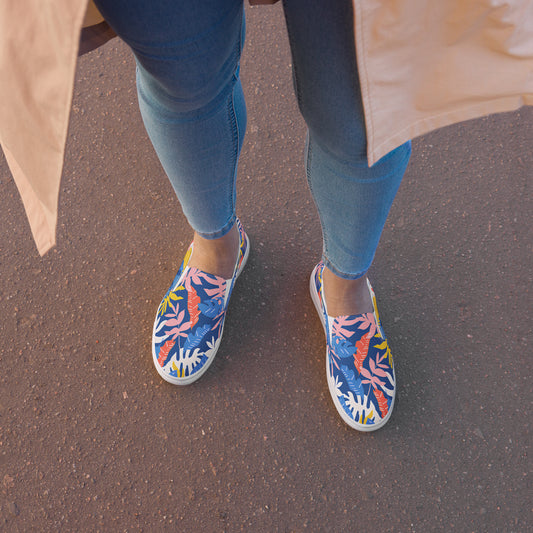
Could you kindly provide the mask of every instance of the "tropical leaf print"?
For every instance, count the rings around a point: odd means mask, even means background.
[[[211,288],[205,288],[205,293],[212,298],[224,298],[226,290],[226,280],[220,277],[216,276],[214,280],[209,280],[211,284],[216,285]]]
[[[194,333],[189,334],[183,346],[183,350],[191,350],[198,347],[206,333],[210,330],[210,326],[206,324],[207,325],[200,326],[196,329]]]
[[[348,326],[354,325],[358,320],[357,316],[350,320],[350,316],[339,316],[334,319],[332,326],[332,335],[340,337],[342,336],[346,338],[350,337],[355,333],[345,328]]]
[[[391,369],[393,366],[393,360],[391,351],[389,346],[387,340],[384,340],[382,343],[374,345],[374,348],[380,350],[386,350],[385,354],[384,355],[388,360],[388,365]]]
[[[383,362],[386,357],[387,354],[385,353],[381,355],[377,352],[376,357],[375,366],[373,370],[373,373],[382,377],[386,377],[387,375],[385,371],[390,369],[389,368],[388,364]],[[370,365],[372,368],[372,365],[373,361],[370,361]]]
[[[223,300],[220,296],[217,298],[213,298],[209,300],[200,303],[198,306],[199,309],[202,314],[210,318],[216,318],[224,311]]]
[[[321,265],[316,269],[315,280],[315,284],[317,288],[317,292],[320,302],[321,307],[323,308],[324,306],[323,301],[322,290],[319,289],[322,287],[322,281],[323,265],[322,263],[318,264]]]
[[[351,391],[348,391],[341,403],[345,409],[348,407],[351,413],[352,418],[357,422],[364,424],[371,424],[375,423],[375,412],[374,414],[375,406],[371,401],[365,402],[365,397],[355,397]]]
[[[350,370],[346,365],[342,365],[341,370],[346,379],[348,385],[351,390],[358,396],[364,397],[364,390],[362,386],[362,382],[360,378],[356,379],[353,370]]]
[[[203,280],[213,284],[217,283],[216,282],[216,276],[206,273],[194,267],[189,268],[185,277],[184,284],[185,288],[190,291],[193,283],[196,285],[201,285]]]
[[[217,351],[221,341],[221,337],[220,336],[216,337],[218,338],[212,337],[211,341],[207,341],[206,345],[207,349],[205,353],[209,356],[210,353],[216,353],[216,350]]]
[[[181,353],[177,365],[173,363],[173,367],[177,372],[179,377],[184,377],[193,373],[195,368],[201,362],[202,358],[202,354],[198,348],[192,350],[192,351],[188,349]]]
[[[330,371],[333,376],[333,365],[332,367],[333,363],[337,369],[340,370],[339,364],[338,363],[336,359],[338,359],[338,358],[330,347],[328,345],[327,352],[329,357],[330,363]]]
[[[333,387],[334,387],[335,391],[337,397],[343,396],[343,394],[341,390],[341,388],[343,384],[339,379],[338,375],[335,375]],[[332,376],[328,375],[328,379],[333,380]]]
[[[195,289],[191,286],[188,290],[188,296],[187,307],[190,317],[190,327],[193,328],[197,323],[199,318],[200,312],[198,305],[201,301],[201,300],[197,293]]]
[[[369,334],[365,334],[360,340],[356,342],[355,346],[356,352],[353,354],[355,367],[360,374],[365,360],[368,354],[370,340],[371,338]]]
[[[374,291],[371,287],[370,289],[370,292],[374,310],[375,315],[378,325],[380,322],[380,321],[378,309],[377,305],[376,298]]]
[[[343,337],[333,336],[332,343],[333,350],[336,356],[340,358],[344,358],[351,357],[353,353],[355,348],[353,344],[352,344]]]
[[[388,411],[388,403],[386,398],[381,390],[374,390],[374,394],[378,403],[378,406],[381,413],[381,417],[383,418],[387,415]]]
[[[184,286],[179,286],[176,290],[176,291],[172,291],[163,299],[160,305],[159,312],[159,316],[161,316],[166,312],[168,307],[172,302],[173,301],[175,301],[183,299],[183,297],[176,294],[178,290],[184,290]]]
[[[379,386],[383,386],[386,384],[376,376],[385,376],[385,373],[381,369],[377,368],[373,360],[370,358],[369,364],[371,371],[369,372],[366,368],[362,368],[361,375],[367,379],[362,380],[362,384],[370,384],[376,390]]]
[[[241,267],[242,263],[244,259],[244,242],[241,242],[241,246],[240,248],[238,261],[237,265],[237,269],[238,271]]]
[[[344,396],[340,395],[342,396],[338,396],[338,400],[346,412],[346,413],[351,414],[351,409],[349,405],[346,401]],[[352,397],[353,399],[353,394]]]
[[[165,327],[171,327],[171,329],[166,331],[165,336],[170,337],[174,340],[178,337],[187,337],[188,333],[187,333],[190,328],[190,321],[185,322],[183,321],[185,313],[185,309],[178,313],[176,307],[171,303],[171,308],[174,313],[168,313],[164,315],[165,320],[164,323]]]
[[[368,333],[370,337],[373,337],[377,329],[376,321],[375,318],[374,313],[365,313],[360,315],[355,318],[355,323],[359,322],[358,329],[366,329],[370,328]]]
[[[374,412],[372,409],[363,420],[363,425],[370,425],[375,423],[374,416],[375,418]]]
[[[193,251],[194,244],[192,242],[185,255],[183,262],[183,267],[186,267],[189,261]]]
[[[222,313],[217,321],[211,328],[212,332],[213,331],[220,327],[223,321],[224,316]],[[219,331],[218,330],[217,335],[221,335],[221,331]]]
[[[169,353],[172,348],[175,344],[175,341],[168,339],[160,349],[158,359],[158,364],[162,367],[166,364]]]

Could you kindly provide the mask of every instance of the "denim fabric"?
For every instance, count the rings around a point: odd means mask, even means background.
[[[384,224],[406,168],[410,154],[410,143],[401,146],[369,168],[366,155],[366,134],[355,52],[352,2],[348,0],[283,0],[293,59],[294,84],[300,110],[308,127],[306,150],[306,172],[309,185],[320,216],[323,233],[323,261],[327,267],[341,277],[354,278],[362,276],[371,265]]]
[[[235,220],[235,183],[237,164],[246,126],[246,110],[239,78],[239,62],[244,33],[242,0],[97,0],[96,4],[115,31],[133,50],[137,64],[137,83],[140,108],[147,131],[192,228],[206,238],[217,238],[228,232]],[[300,109],[309,129],[306,147],[306,173],[322,224],[324,246],[323,259],[327,267],[344,278],[359,278],[370,266],[388,213],[409,159],[410,144],[402,145],[369,168],[366,156],[366,137],[355,55],[351,0],[284,0],[284,6],[293,58],[295,87]]]

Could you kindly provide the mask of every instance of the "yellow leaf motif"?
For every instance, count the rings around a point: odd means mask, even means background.
[[[176,301],[184,298],[180,296],[178,296],[174,293],[180,290],[185,290],[184,286],[180,285],[176,290],[172,292],[162,300],[159,310],[159,316],[162,316],[166,311],[169,305],[171,300],[175,300]]]
[[[386,341],[382,342],[382,343],[378,345],[374,345],[374,348],[381,349],[385,349],[387,346],[387,341]]]
[[[373,410],[371,411],[370,412],[365,419],[364,418],[363,424],[366,424],[367,423],[369,419],[374,417],[374,413]]]
[[[172,367],[177,373],[177,377],[184,377],[184,372],[183,370],[183,375],[179,368],[175,363],[176,362],[172,361]]]
[[[183,267],[185,268],[187,265],[191,255],[192,255],[193,246],[191,245],[187,251],[185,257],[183,261]]]

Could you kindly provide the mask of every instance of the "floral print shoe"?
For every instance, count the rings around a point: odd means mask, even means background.
[[[332,317],[328,315],[324,297],[322,275],[325,266],[321,261],[313,271],[310,281],[311,296],[324,326],[327,344],[326,357],[326,366],[328,386],[336,408],[344,421],[350,426],[360,431],[372,431],[380,428],[387,422],[391,414],[395,399],[395,375],[392,356],[380,323],[374,293],[369,281],[368,285],[375,312],[357,315]]]
[[[239,252],[232,278],[228,279],[206,273],[196,268],[187,266],[192,252],[192,243],[172,284],[158,308],[153,330],[152,347],[154,364],[161,377],[172,384],[186,385],[194,382],[208,369],[214,358],[221,341],[227,307],[235,281],[243,269],[249,254],[249,240],[237,218],[240,241]]]

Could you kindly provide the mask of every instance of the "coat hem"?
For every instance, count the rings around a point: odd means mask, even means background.
[[[529,95],[515,96],[495,99],[472,106],[471,104],[465,107],[431,116],[425,118],[414,122],[408,125],[394,135],[387,138],[378,145],[374,146],[373,134],[368,144],[368,155],[369,165],[372,165],[395,148],[412,139],[426,134],[441,128],[462,122],[498,113],[514,111],[526,105],[533,105],[533,94]]]

